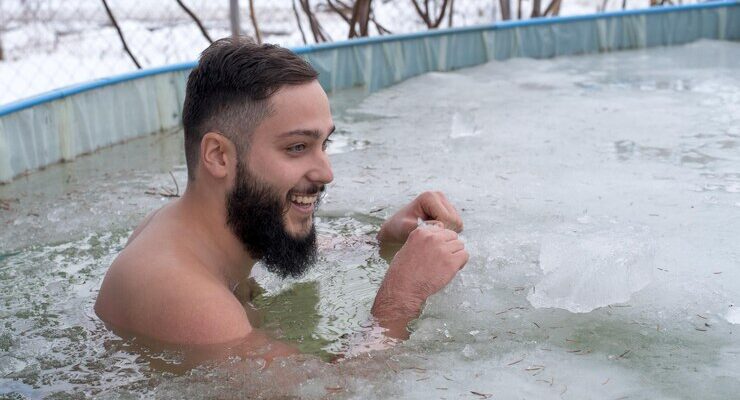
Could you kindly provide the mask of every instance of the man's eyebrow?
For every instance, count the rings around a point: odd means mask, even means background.
[[[309,130],[300,129],[282,133],[278,135],[278,139],[286,138],[292,136],[309,136],[315,139],[320,138],[321,132],[317,130]],[[335,131],[336,127],[332,126],[327,137],[331,135]]]

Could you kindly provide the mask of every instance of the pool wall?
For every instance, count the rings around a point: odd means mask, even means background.
[[[733,0],[672,7],[663,7],[579,16],[501,22],[493,24],[359,39],[292,49],[309,61],[320,73],[319,82],[328,91],[361,85],[371,92],[430,71],[447,71],[515,57],[546,58],[559,56],[682,44],[701,39],[740,41],[740,0]],[[195,62],[190,62],[139,71],[60,89],[31,98],[0,106],[0,183],[6,183],[23,174],[127,140],[180,127],[186,79]]]

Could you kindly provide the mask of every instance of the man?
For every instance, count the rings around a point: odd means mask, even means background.
[[[112,329],[168,343],[195,345],[238,343],[250,350],[266,344],[272,356],[292,353],[291,347],[273,340],[252,326],[242,300],[234,294],[234,288],[249,276],[252,266],[260,259],[269,270],[283,276],[298,276],[315,261],[316,239],[313,215],[325,186],[334,179],[325,148],[334,129],[328,99],[317,80],[317,73],[309,64],[288,50],[272,45],[257,45],[245,39],[221,39],[206,49],[188,79],[183,114],[188,184],[183,196],[151,214],[135,231],[106,274],[95,305],[96,314]],[[389,337],[406,338],[408,322],[418,316],[426,298],[444,287],[469,258],[457,234],[463,227],[458,213],[441,193],[427,191],[384,223],[377,237],[382,244],[404,244],[393,259],[374,302],[372,314]],[[417,218],[436,221],[429,227],[417,230]]]

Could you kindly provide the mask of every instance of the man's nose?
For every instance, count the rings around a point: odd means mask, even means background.
[[[327,184],[333,181],[333,173],[331,168],[331,164],[329,160],[328,154],[323,150],[316,158],[313,165],[308,177],[311,181],[316,182],[320,182],[324,184]]]

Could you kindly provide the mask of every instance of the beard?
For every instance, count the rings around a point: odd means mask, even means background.
[[[290,277],[299,277],[317,261],[316,242],[316,231],[312,221],[309,232],[302,237],[295,237],[286,230],[283,218],[289,207],[290,194],[284,199],[266,183],[262,182],[251,174],[244,163],[238,161],[235,187],[226,197],[227,224],[240,241],[250,256],[261,261],[267,269],[283,278]],[[323,192],[323,186],[314,186],[303,193]]]

